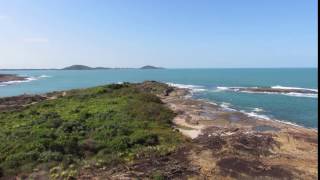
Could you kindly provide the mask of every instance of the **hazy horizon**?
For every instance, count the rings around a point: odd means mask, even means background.
[[[148,65],[173,69],[178,68],[318,68],[317,0],[311,0],[255,1],[251,0],[237,1],[218,1],[202,0],[198,1],[184,0],[169,1],[165,0],[156,0],[152,1],[142,0],[132,1],[128,0],[118,1],[88,1],[80,0],[41,2],[33,0],[27,1],[14,0],[10,1],[0,1],[0,69],[40,69],[61,68],[75,64],[86,65],[91,67],[136,68]]]
[[[190,67],[186,68],[182,67],[160,67],[158,68],[171,69],[318,69],[318,67]],[[31,70],[61,70],[66,67],[55,68],[50,68],[51,67],[47,68],[0,68],[0,70],[22,70],[26,69]],[[100,67],[104,68],[117,69],[138,69],[144,66],[138,67],[116,67],[98,66],[92,66],[84,65],[93,68]],[[76,65],[80,65],[80,64],[74,64]],[[67,67],[69,66],[65,66]]]

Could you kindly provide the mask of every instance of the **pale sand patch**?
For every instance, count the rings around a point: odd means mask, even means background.
[[[188,123],[187,123],[185,119],[179,116],[178,116],[173,119],[174,124],[179,125],[183,127],[187,127],[191,129],[187,129],[177,128],[182,134],[193,139],[198,137],[201,133],[202,129],[203,129],[206,127],[202,125],[195,125]]]
[[[186,136],[192,138],[190,139],[195,139],[196,138],[201,134],[201,130],[187,130],[179,128],[177,128],[182,134]]]

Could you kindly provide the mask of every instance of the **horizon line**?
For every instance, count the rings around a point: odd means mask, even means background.
[[[161,68],[164,69],[310,69],[319,68],[317,67],[161,67],[158,69],[150,69],[151,70],[161,70]],[[0,70],[64,70],[66,69],[60,68],[0,68]],[[141,67],[101,67],[102,68],[107,68],[105,69],[86,69],[89,70],[101,70],[120,69],[141,69]],[[148,69],[144,69],[144,70],[148,70]],[[100,67],[101,66],[98,66],[96,67]],[[154,67],[159,67],[157,66],[156,66]],[[85,69],[84,69],[82,70],[87,70]],[[94,66],[93,68],[95,68]]]

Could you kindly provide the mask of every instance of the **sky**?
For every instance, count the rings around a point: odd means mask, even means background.
[[[0,0],[0,68],[60,68],[75,64],[110,67],[139,67],[145,65],[151,65],[172,68],[246,68],[263,67],[267,68],[282,67],[317,67],[318,52],[317,13],[317,0],[169,0],[17,0]]]

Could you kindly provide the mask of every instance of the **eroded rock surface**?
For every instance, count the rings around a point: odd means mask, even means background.
[[[213,103],[186,98],[172,91],[169,96],[161,96],[163,101],[173,110],[177,113],[174,123],[176,124],[176,128],[184,134],[192,139],[192,146],[190,146],[188,159],[191,160],[189,165],[200,167],[198,174],[195,179],[207,178],[208,179],[317,179],[318,175],[318,166],[317,162],[318,158],[318,131],[288,124],[277,121],[253,118],[237,111],[228,111]],[[178,91],[189,91],[186,89],[174,89]]]
[[[0,83],[12,81],[22,81],[28,79],[25,77],[23,77],[11,74],[0,74]]]
[[[286,89],[281,88],[277,88],[261,87],[230,87],[226,90],[232,91],[243,92],[247,92],[264,93],[294,93],[311,94],[317,94],[318,92],[318,91],[310,89],[306,89],[292,88],[284,88]]]

